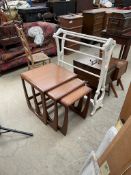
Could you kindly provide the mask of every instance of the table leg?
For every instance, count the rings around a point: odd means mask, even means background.
[[[30,98],[29,98],[27,90],[24,79],[22,79],[22,82],[25,95],[27,104],[29,108],[29,109],[33,110],[32,106],[30,102]]]
[[[129,51],[130,49],[131,41],[128,41],[125,46],[124,49],[121,59],[122,59],[126,60],[128,56]]]

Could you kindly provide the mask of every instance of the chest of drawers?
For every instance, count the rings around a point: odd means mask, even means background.
[[[82,31],[83,17],[81,15],[77,15],[73,14],[71,15],[67,15],[59,16],[59,23],[60,27],[66,30],[72,31],[75,32],[81,33]],[[69,48],[76,49],[74,50],[78,50],[80,49],[80,45],[69,41],[66,41],[65,46]],[[72,37],[70,38],[78,41],[79,41],[79,39],[74,37]],[[64,53],[68,54],[71,52],[67,51]]]
[[[83,11],[83,33],[87,34],[88,35],[93,35],[100,36],[101,32],[102,31],[104,26],[104,22],[105,12],[103,11],[98,11],[94,9],[95,10],[89,10]]]
[[[109,19],[107,27],[107,32],[113,34],[118,34],[118,35],[126,33],[131,31],[131,11],[125,10],[121,10],[121,12],[115,13],[117,12],[112,13]]]

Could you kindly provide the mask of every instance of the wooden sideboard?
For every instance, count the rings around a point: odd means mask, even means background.
[[[112,13],[119,13],[121,14],[126,12],[127,13],[131,11],[131,10],[127,11],[129,10],[123,10],[116,8],[98,8],[100,9],[84,10],[83,13],[83,33],[88,34],[100,36],[100,34],[102,30],[107,28],[107,26],[110,16],[111,18]]]

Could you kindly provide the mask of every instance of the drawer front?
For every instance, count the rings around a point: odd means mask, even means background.
[[[75,68],[74,69],[74,73],[75,73],[79,76],[77,77],[83,80],[87,81],[88,85],[94,89],[96,89],[98,85],[99,79],[96,77],[88,73],[86,73],[82,71]],[[73,65],[74,65],[85,70],[89,71],[93,73],[95,73],[99,75],[100,73],[100,71],[92,68],[87,65],[82,64],[76,61],[73,61]]]
[[[96,19],[98,20],[94,19],[94,25],[97,24],[103,24],[104,22],[104,18],[99,18],[101,19]]]
[[[94,17],[94,23],[96,23],[101,22],[101,24],[104,20],[104,15],[105,17],[104,13],[102,14],[96,14]]]
[[[83,22],[82,18],[74,19],[66,19],[60,18],[59,21],[60,25],[62,28],[67,27],[65,28],[70,28],[78,26],[81,26],[82,24],[82,20]]]
[[[97,36],[101,36],[101,31],[96,31],[92,33],[92,35]]]
[[[99,31],[103,30],[103,23],[99,24],[94,25],[93,30],[93,32]]]
[[[100,18],[104,18],[104,13],[100,14],[96,14],[94,17],[95,20],[99,20]]]

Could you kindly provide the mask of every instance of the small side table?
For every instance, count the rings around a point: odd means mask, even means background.
[[[103,30],[101,34],[103,36],[101,37],[112,38],[117,41],[116,42],[116,43],[121,45],[121,47],[119,55],[119,59],[123,59],[126,60],[127,59],[130,48],[131,42],[131,32],[126,33],[121,35],[109,34],[108,34],[106,30]]]

